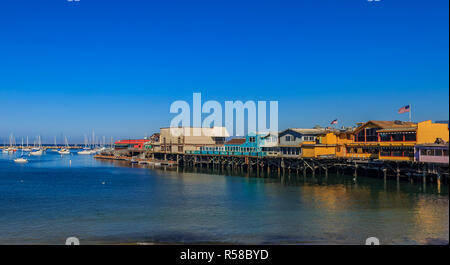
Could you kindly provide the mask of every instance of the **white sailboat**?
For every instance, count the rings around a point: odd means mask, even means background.
[[[6,153],[12,154],[13,153],[18,150],[15,147],[15,139],[12,133],[9,138],[10,146],[2,151],[5,151],[6,149]]]
[[[54,152],[58,152],[58,149],[56,139],[56,135],[54,138],[54,147],[48,151]]]
[[[14,159],[14,162],[17,163],[26,163],[29,161],[24,157],[23,152],[23,137],[22,140],[22,146],[21,151],[22,149],[21,157]]]
[[[93,151],[91,150],[84,150],[77,152],[77,154],[82,155],[88,155],[93,154]]]
[[[2,153],[7,154],[9,153],[9,148],[6,147],[6,141],[4,140]]]
[[[57,152],[62,155],[69,154],[70,154],[70,150],[68,148],[68,141],[66,136],[65,139],[65,143],[66,141],[65,148],[60,148],[62,149]]]
[[[84,147],[82,151],[77,152],[78,155],[88,155],[93,154],[93,150],[89,149],[88,145],[88,141],[86,135],[84,135]]]
[[[26,140],[26,148],[22,147],[22,150],[25,152],[31,152],[32,150],[33,149],[29,148],[28,137],[27,135]]]
[[[41,156],[43,153],[43,149],[42,149],[40,136],[38,136],[38,147],[37,149],[33,149],[30,153],[30,155],[37,156]]]

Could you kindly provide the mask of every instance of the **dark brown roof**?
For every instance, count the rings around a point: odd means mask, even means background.
[[[244,138],[235,138],[231,139],[229,141],[225,142],[225,145],[240,145],[244,143],[245,143],[246,139]]]
[[[354,132],[356,133],[357,132],[361,129],[365,127],[367,125],[371,123],[381,128],[382,129],[392,129],[409,128],[413,128],[417,126],[416,123],[412,122],[394,121],[383,121],[371,120],[367,122],[358,127]]]

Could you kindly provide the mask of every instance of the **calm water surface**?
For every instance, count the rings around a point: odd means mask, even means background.
[[[366,238],[372,236],[378,237],[382,244],[449,244],[449,205],[448,186],[426,185],[392,181],[385,182],[381,179],[359,177],[356,183],[351,176],[306,177],[256,178],[229,172],[221,174],[205,170],[191,171],[180,169],[163,170],[136,166],[132,167],[122,163],[96,160],[89,156],[70,155],[61,157],[58,153],[48,153],[40,157],[30,157],[30,163],[23,165],[16,164],[12,161],[13,155],[0,154],[0,244],[63,244],[68,236],[77,236],[83,244],[152,242],[173,243],[232,243],[255,244],[363,244]]]

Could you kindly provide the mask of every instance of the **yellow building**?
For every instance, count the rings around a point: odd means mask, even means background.
[[[336,150],[338,138],[335,132],[325,132],[322,134],[318,135],[315,142],[305,142],[301,144],[302,157],[336,157]]]
[[[433,123],[429,120],[417,123],[397,121],[371,121],[360,124],[355,130],[329,130],[322,134],[317,136],[315,143],[302,143],[302,157],[342,157],[368,159],[377,159],[407,161],[414,161],[414,145],[419,144],[433,143],[439,138],[445,141],[449,141],[449,135],[448,124]]]
[[[340,157],[345,156],[345,144],[349,143],[353,141],[352,130],[340,130],[330,129],[325,132],[317,136],[315,143],[306,143],[306,142],[302,144],[302,157]]]
[[[433,123],[429,120],[417,123],[397,121],[369,121],[356,128],[353,134],[353,143],[346,143],[346,152],[345,157],[355,157],[407,161],[414,161],[414,148],[415,144],[434,143],[438,137],[448,142],[449,136],[448,124]]]

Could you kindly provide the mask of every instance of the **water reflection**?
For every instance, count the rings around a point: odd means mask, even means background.
[[[317,244],[363,244],[367,237],[376,236],[385,244],[442,244],[448,242],[449,231],[448,186],[429,184],[425,186],[388,179],[341,175],[315,176],[291,173],[244,172],[234,169],[218,169],[171,167],[154,167],[118,161],[96,160],[88,156],[61,157],[57,155],[48,155],[35,159],[27,165],[21,167],[0,156],[0,243],[26,243],[38,238],[40,243],[55,243],[65,239],[66,234],[76,235],[86,242],[96,243],[153,242],[168,242],[197,243],[202,242],[259,244],[263,243],[280,244],[284,243]]]

